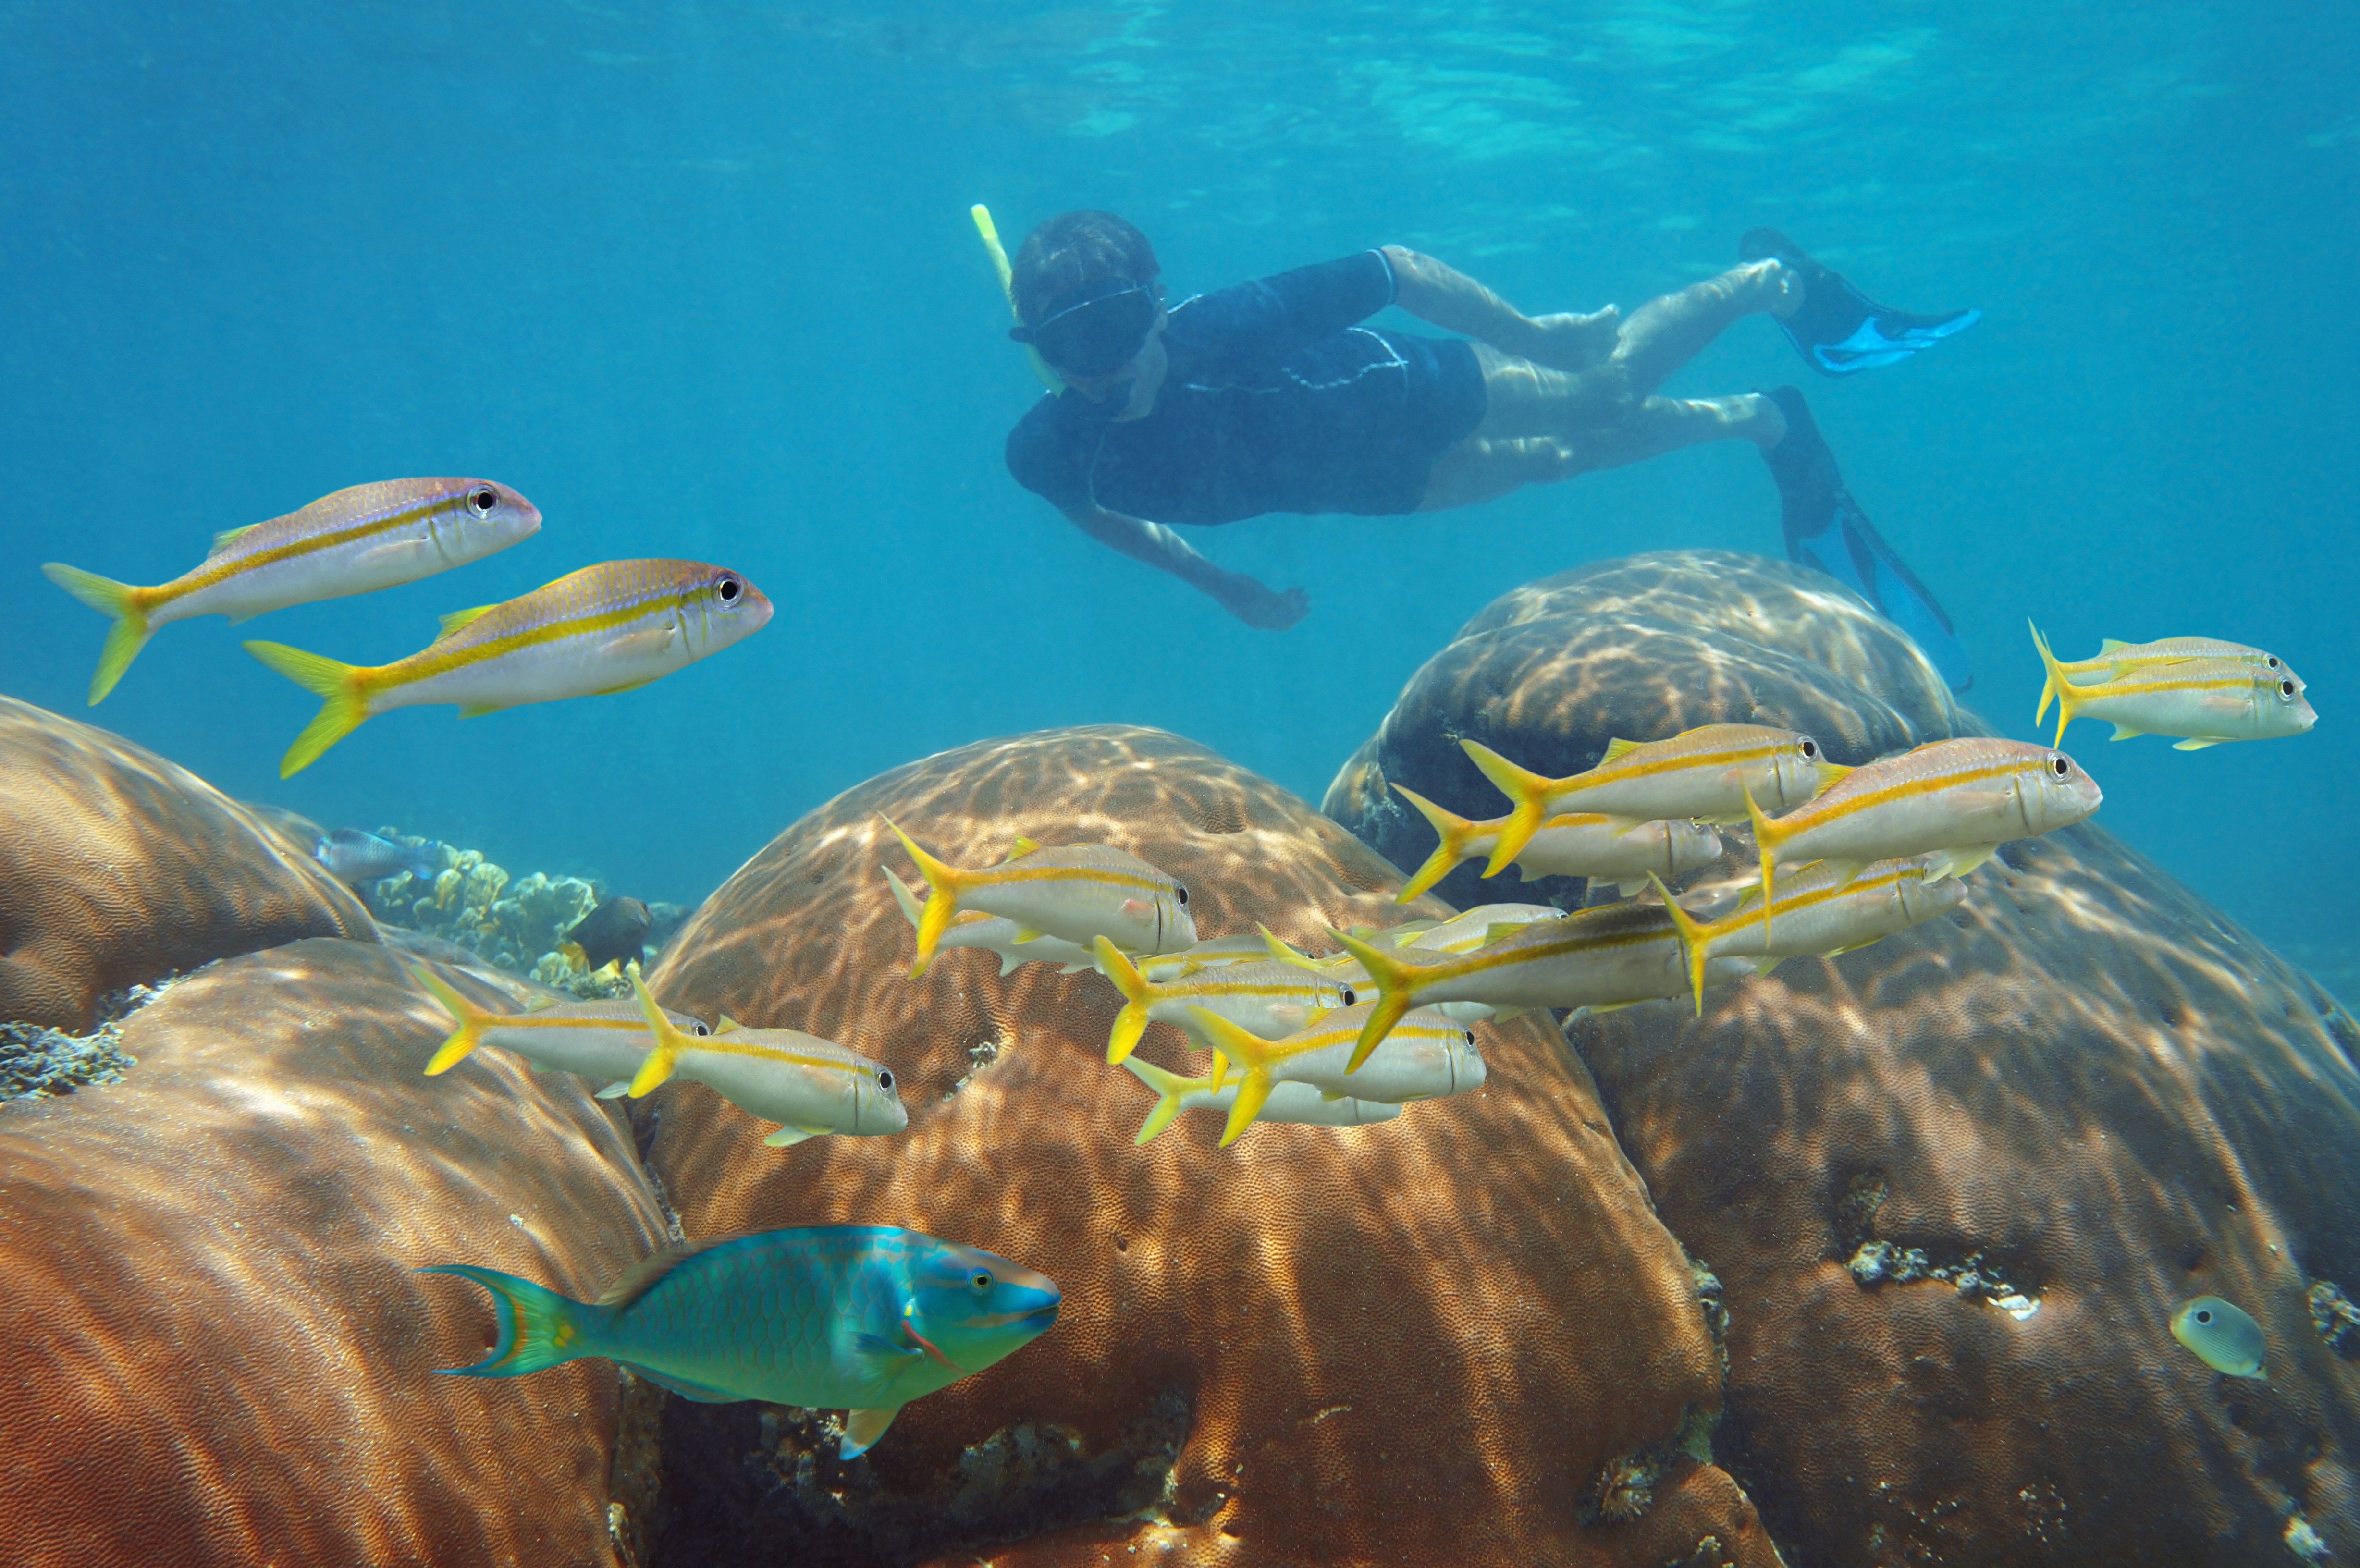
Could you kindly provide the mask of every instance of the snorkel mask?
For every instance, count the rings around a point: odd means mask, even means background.
[[[1144,344],[1156,316],[1157,303],[1150,285],[1116,278],[1088,289],[1059,298],[1038,323],[1010,329],[1011,340],[1032,346],[1050,365],[1070,376],[1087,378],[1109,375],[1133,358]]]

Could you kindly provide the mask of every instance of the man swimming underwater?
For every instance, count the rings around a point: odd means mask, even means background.
[[[1879,307],[1771,229],[1748,233],[1735,269],[1621,313],[1524,315],[1476,281],[1433,259],[1394,245],[1167,304],[1147,237],[1114,213],[1065,212],[1035,228],[1014,258],[1008,290],[1021,324],[1011,332],[1067,383],[1028,411],[1006,443],[1010,471],[1093,538],[1201,589],[1250,626],[1284,630],[1308,610],[1300,588],[1282,593],[1204,560],[1164,524],[1221,524],[1272,512],[1395,515],[1459,506],[1710,441],[1744,438],[1760,447],[1780,490],[1790,556],[1844,582],[1914,637],[1956,689],[1971,679],[1946,615],[1854,506],[1797,390],[1683,400],[1655,395],[1661,382],[1741,316],[1769,312],[1816,369],[1839,376],[1896,361],[1973,323],[1979,311],[1922,317]],[[1436,339],[1359,324],[1391,304],[1465,339]]]

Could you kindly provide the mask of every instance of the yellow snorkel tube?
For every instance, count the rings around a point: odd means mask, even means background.
[[[988,208],[979,202],[970,207],[970,217],[992,262],[1013,319],[1022,325],[1012,295],[1011,266]],[[1066,384],[1042,358],[1035,348],[1027,343],[1026,354],[1037,376],[1053,392],[1063,392]]]

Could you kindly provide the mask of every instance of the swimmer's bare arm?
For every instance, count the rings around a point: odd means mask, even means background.
[[[1250,575],[1223,570],[1200,556],[1168,527],[1092,505],[1068,509],[1066,517],[1094,539],[1170,574],[1206,593],[1246,624],[1263,629],[1283,630],[1297,623],[1308,610],[1307,595],[1300,587],[1275,593]]]
[[[1471,337],[1543,366],[1576,373],[1604,359],[1614,349],[1620,327],[1619,309],[1612,305],[1590,314],[1559,313],[1528,318],[1476,280],[1431,257],[1395,245],[1381,247],[1393,268],[1396,283],[1396,303],[1405,311],[1435,325]]]

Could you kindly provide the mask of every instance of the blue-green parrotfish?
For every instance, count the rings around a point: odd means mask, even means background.
[[[2266,1339],[2261,1326],[2251,1315],[2222,1298],[2208,1295],[2191,1299],[2177,1311],[2170,1321],[2170,1332],[2184,1345],[2216,1371],[2231,1376],[2266,1380]]]
[[[754,1399],[806,1407],[847,1410],[840,1456],[850,1459],[875,1444],[903,1404],[990,1366],[1049,1330],[1057,1316],[1062,1294],[1048,1277],[981,1249],[899,1227],[843,1225],[774,1230],[661,1250],[626,1270],[595,1302],[582,1302],[516,1276],[475,1265],[441,1265],[418,1272],[459,1274],[492,1293],[497,1339],[486,1360],[448,1373],[481,1377],[518,1376],[586,1356],[606,1357],[686,1398],[706,1403]]]

